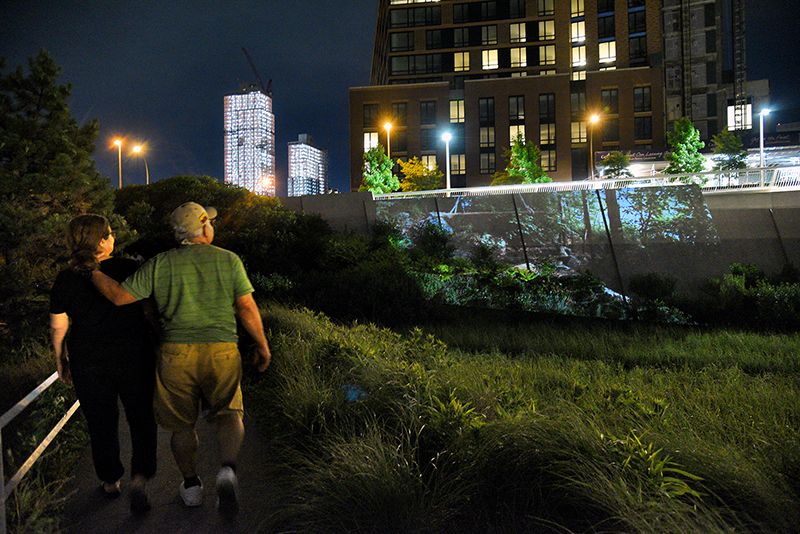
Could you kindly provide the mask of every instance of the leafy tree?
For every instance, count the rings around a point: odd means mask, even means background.
[[[747,152],[743,149],[743,144],[739,136],[732,132],[726,129],[713,136],[712,141],[714,146],[713,153],[719,157],[715,168],[718,170],[729,170],[742,169],[746,167],[746,162]]]
[[[673,132],[668,133],[668,143],[671,149],[670,153],[665,156],[670,165],[664,171],[669,174],[679,174],[698,173],[704,170],[705,159],[699,152],[706,144],[700,140],[700,134],[689,118],[683,117],[675,121]],[[692,182],[691,178],[683,181]]]
[[[396,191],[400,187],[399,180],[392,174],[393,162],[386,154],[382,145],[379,145],[367,151],[364,155],[363,176],[359,191],[369,191],[376,194],[382,194]]]
[[[604,175],[612,179],[619,179],[633,177],[629,170],[630,164],[630,157],[629,155],[619,151],[611,151],[602,158],[601,165],[604,169]]]
[[[50,55],[43,51],[28,60],[27,73],[21,66],[8,73],[4,72],[4,62],[0,62],[0,304],[0,322],[27,309],[21,302],[45,296],[58,269],[62,268],[66,253],[63,236],[67,221],[78,213],[95,212],[109,215],[112,209],[113,193],[108,180],[99,175],[91,156],[98,133],[98,122],[93,120],[79,126],[67,106],[72,86],[57,83],[61,70]],[[121,230],[122,220],[114,220],[115,230]]]
[[[404,177],[400,182],[400,189],[405,192],[437,189],[441,187],[441,179],[443,174],[435,164],[430,168],[421,160],[415,156],[404,162],[405,161],[399,159],[398,162]]]
[[[511,147],[504,152],[504,158],[509,162],[504,172],[495,173],[491,185],[504,185],[521,184],[544,183],[553,181],[550,177],[546,175],[539,164],[541,156],[539,148],[531,141],[525,141],[520,133],[512,143]]]

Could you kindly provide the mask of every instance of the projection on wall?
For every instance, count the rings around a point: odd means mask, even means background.
[[[396,224],[411,245],[422,226],[429,224],[440,226],[449,235],[457,255],[468,256],[479,243],[489,246],[500,261],[535,269],[545,263],[554,265],[558,273],[565,275],[588,271],[616,287],[621,274],[623,280],[637,274],[651,272],[668,273],[679,279],[691,274],[693,266],[713,255],[718,238],[708,209],[697,186],[670,186],[591,191],[562,191],[467,197],[444,197],[377,201],[377,219]],[[619,276],[613,264],[612,244],[619,264]]]

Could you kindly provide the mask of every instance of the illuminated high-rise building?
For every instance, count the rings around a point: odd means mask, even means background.
[[[328,162],[327,151],[320,149],[314,145],[311,136],[307,134],[299,134],[298,141],[288,142],[288,196],[297,196],[323,194],[328,190]]]
[[[540,166],[554,180],[586,179],[605,152],[626,151],[635,159],[663,158],[667,134],[678,117],[690,117],[706,142],[728,125],[726,106],[735,105],[737,125],[747,128],[747,98],[744,53],[744,0],[377,0],[378,13],[370,86],[350,88],[350,136],[351,190],[357,190],[361,181],[364,152],[381,144],[394,160],[417,156],[428,165],[450,166],[452,187],[489,186],[496,172],[506,169],[505,151],[519,135],[540,147]],[[452,141],[445,147],[442,133],[450,132]]]
[[[243,87],[240,93],[224,96],[224,182],[241,186],[260,195],[276,196],[275,147],[275,121],[272,109],[272,98],[254,86]]]

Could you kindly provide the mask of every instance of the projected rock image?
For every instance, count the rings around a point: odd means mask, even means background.
[[[458,255],[468,255],[479,242],[491,246],[498,259],[508,263],[525,266],[527,257],[532,269],[545,262],[554,265],[560,274],[589,271],[613,284],[618,280],[611,262],[609,235],[615,248],[623,277],[649,270],[659,271],[668,264],[673,271],[676,258],[659,258],[666,254],[692,255],[692,250],[701,255],[707,253],[706,245],[717,243],[717,235],[699,189],[693,186],[665,187],[592,191],[561,191],[488,196],[387,200],[377,202],[378,219],[394,222],[409,239],[413,239],[414,229],[423,224],[438,224],[448,233]]]

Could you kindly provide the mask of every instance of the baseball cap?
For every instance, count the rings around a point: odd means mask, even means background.
[[[217,214],[217,210],[213,207],[204,207],[194,202],[186,202],[173,210],[170,217],[171,224],[176,234],[183,235],[191,234],[202,228],[208,221],[216,218]]]

